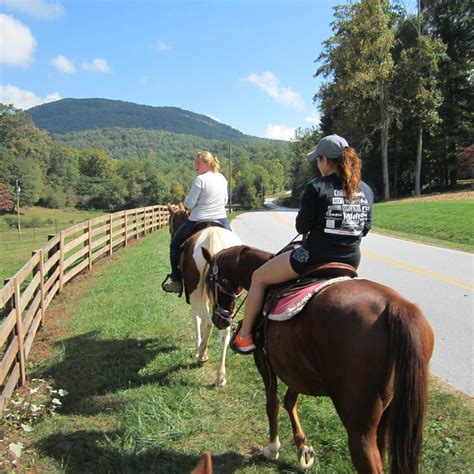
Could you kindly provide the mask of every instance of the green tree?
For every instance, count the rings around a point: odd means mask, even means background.
[[[429,32],[446,45],[446,55],[440,66],[440,87],[444,99],[439,111],[443,125],[438,129],[435,144],[439,161],[437,170],[439,175],[444,176],[444,184],[448,184],[448,160],[453,160],[456,152],[467,146],[471,145],[474,134],[474,85],[473,75],[474,65],[474,17],[472,5],[472,0],[421,0],[421,10]]]
[[[390,197],[388,154],[389,129],[391,117],[389,87],[394,65],[391,53],[394,42],[394,36],[391,28],[392,18],[388,0],[361,0],[361,3],[350,3],[335,8],[335,19],[332,24],[333,34],[324,44],[324,50],[317,59],[323,63],[316,73],[328,79],[314,99],[321,99],[321,110],[332,119],[333,131],[348,136],[346,131],[350,129],[349,138],[360,133],[357,129],[361,122],[371,123],[373,131],[380,130],[383,193],[386,200]],[[355,141],[361,143],[361,136]]]
[[[393,92],[394,102],[398,105],[397,109],[404,122],[404,126],[416,130],[417,138],[417,145],[415,169],[414,191],[416,195],[421,195],[421,178],[423,147],[423,133],[431,134],[436,126],[440,121],[438,110],[442,102],[442,96],[438,80],[439,64],[443,57],[445,49],[443,44],[438,40],[422,33],[421,17],[408,16],[405,21],[400,24],[398,30],[400,51],[398,55],[393,82]]]

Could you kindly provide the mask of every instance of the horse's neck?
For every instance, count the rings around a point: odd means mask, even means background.
[[[257,269],[267,262],[271,258],[272,254],[259,249],[254,248],[250,247],[244,246],[239,257],[238,266],[241,279],[240,283],[247,291],[250,287],[252,274]]]

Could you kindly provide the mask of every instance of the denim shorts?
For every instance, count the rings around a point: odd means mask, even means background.
[[[348,257],[331,257],[318,255],[310,251],[303,246],[301,246],[291,252],[290,257],[290,264],[292,268],[296,273],[300,274],[304,273],[314,266],[325,263],[336,262],[348,264],[357,269],[359,265],[361,256],[360,251]]]

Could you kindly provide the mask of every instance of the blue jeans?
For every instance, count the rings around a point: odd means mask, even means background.
[[[181,226],[173,237],[170,244],[170,252],[171,274],[171,279],[174,281],[181,281],[182,277],[179,267],[179,260],[180,248],[184,241],[192,235],[194,226],[197,222],[195,221],[188,220]],[[231,231],[230,226],[226,218],[221,218],[219,219],[215,219],[219,222],[227,229]]]

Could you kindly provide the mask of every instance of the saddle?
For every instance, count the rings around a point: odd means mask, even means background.
[[[313,296],[329,286],[335,283],[357,277],[357,272],[355,268],[350,265],[336,262],[332,262],[313,267],[301,276],[300,278],[279,284],[270,286],[267,290],[263,312],[264,318],[277,321],[284,321],[289,319],[299,313],[310,299]]]

